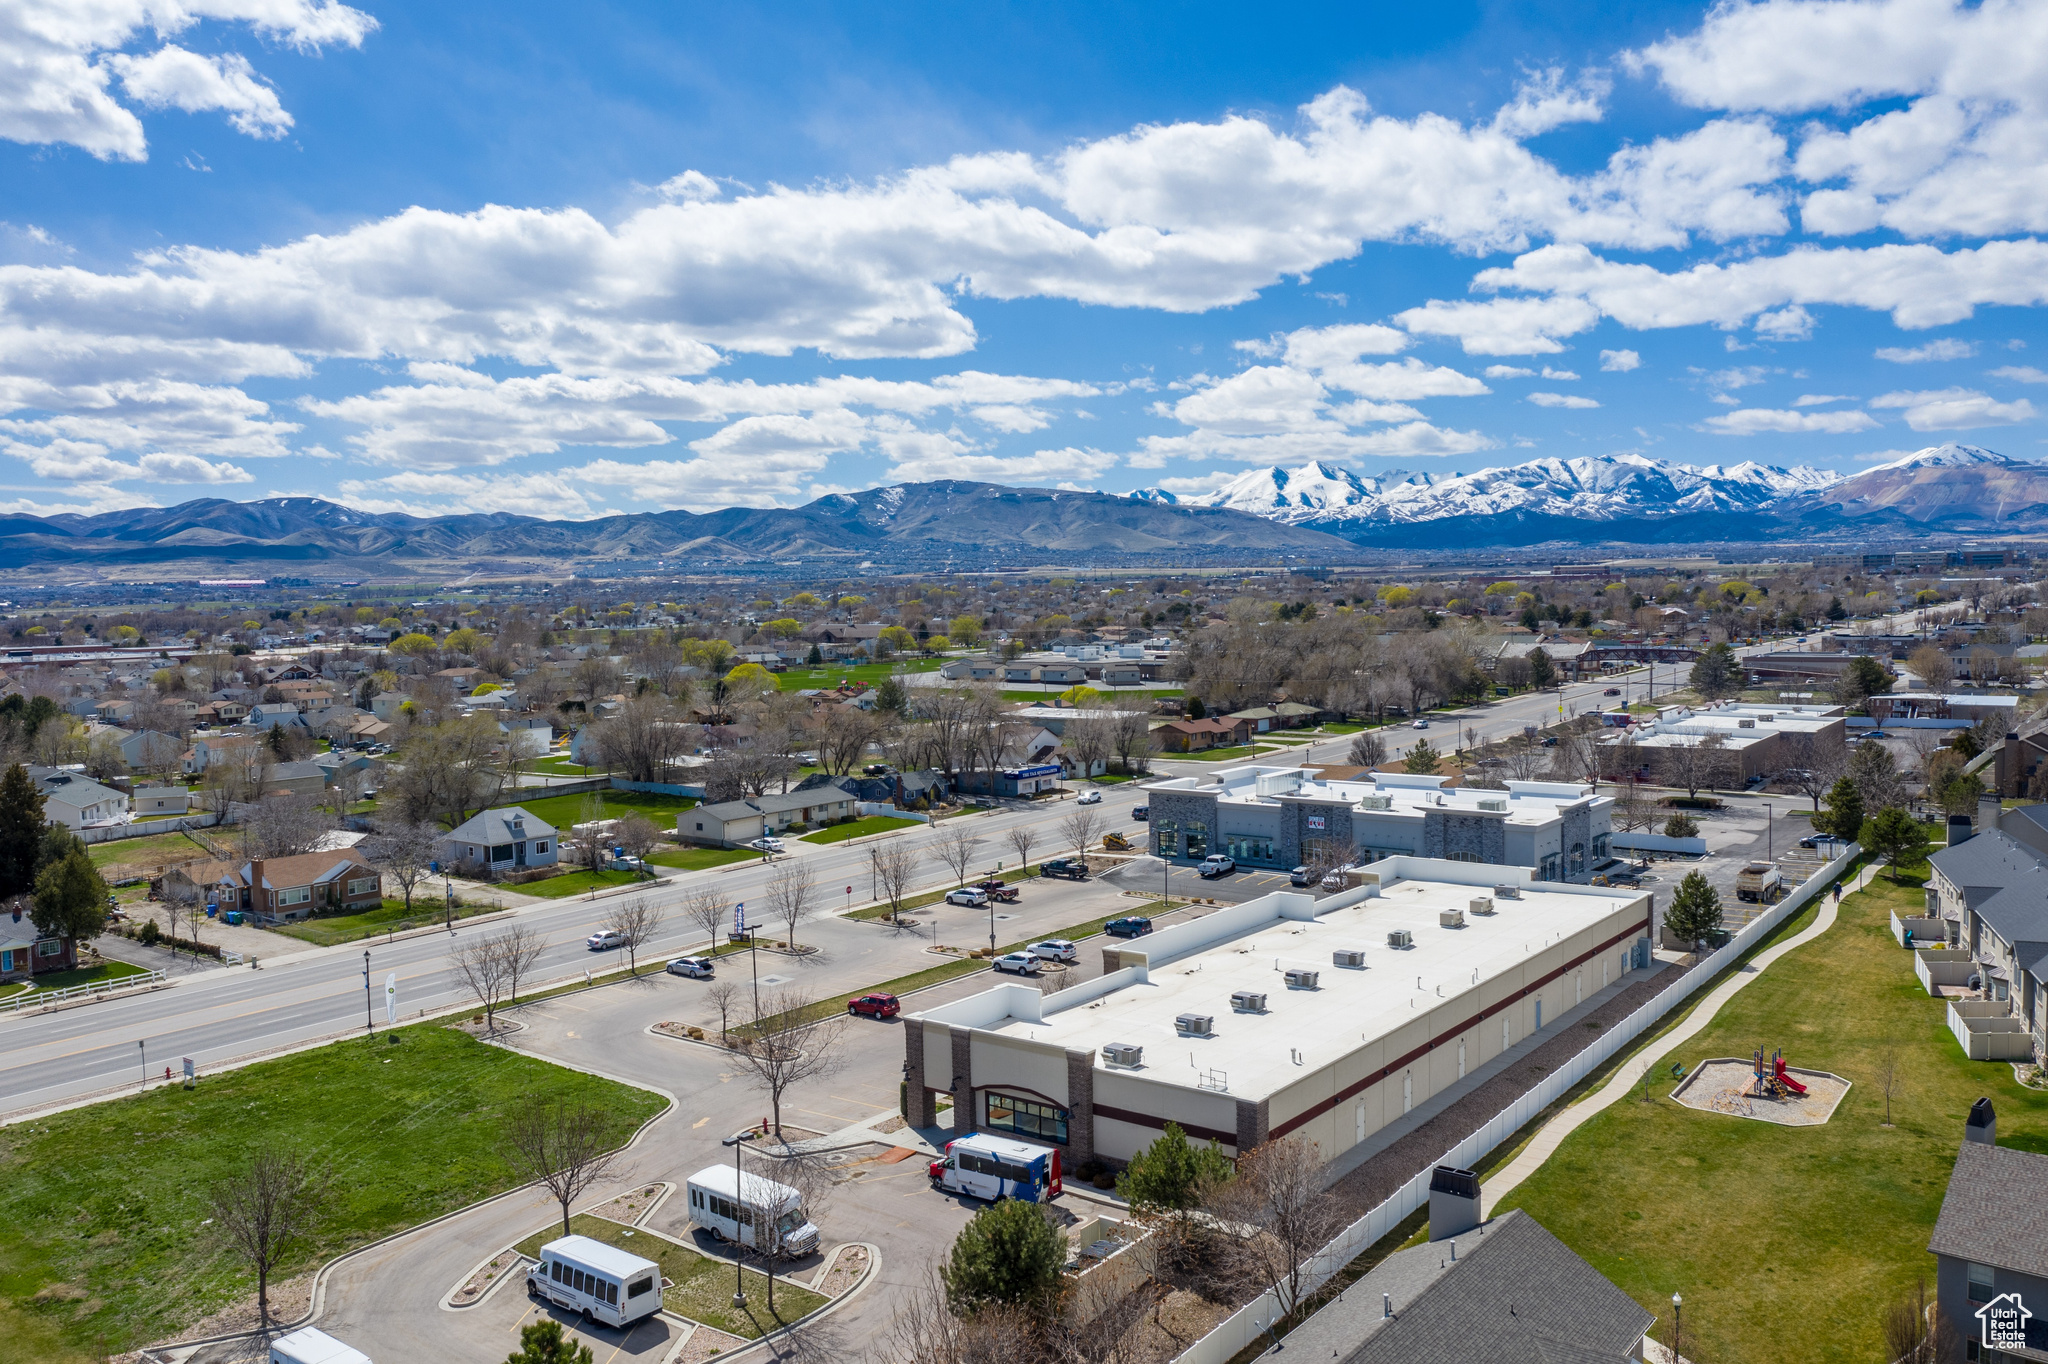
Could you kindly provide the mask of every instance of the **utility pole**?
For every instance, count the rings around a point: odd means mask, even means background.
[[[372,1010],[371,981],[370,969],[371,952],[366,949],[363,955],[363,974],[365,990],[366,1034],[374,1034]]]
[[[754,1132],[750,1129],[739,1134],[723,1139],[722,1144],[733,1148],[735,1156],[735,1179],[736,1200],[744,1211],[745,1199],[740,1153],[743,1144],[754,1136]],[[743,1286],[744,1247],[737,1232],[734,1239],[735,1267],[735,1291],[732,1298],[732,1305],[735,1310],[744,1310],[747,1302]]]

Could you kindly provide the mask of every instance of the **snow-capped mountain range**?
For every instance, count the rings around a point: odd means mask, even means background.
[[[1847,476],[1831,470],[1745,463],[1697,466],[1634,455],[1542,459],[1464,474],[1392,473],[1376,479],[1318,462],[1292,470],[1274,467],[1249,471],[1210,493],[1180,496],[1155,487],[1130,494],[1138,500],[1177,505],[1227,508],[1365,543],[1426,544],[1454,528],[1461,544],[1526,543],[1551,539],[1656,541],[1778,538],[1787,534],[1820,534],[1871,518],[1921,530],[1985,522],[2013,530],[2012,522],[2048,521],[2048,467],[1952,441]]]

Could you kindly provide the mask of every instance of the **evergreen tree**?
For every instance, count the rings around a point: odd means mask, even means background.
[[[1024,1306],[1049,1304],[1056,1294],[1067,1253],[1067,1241],[1040,1205],[1006,1199],[980,1210],[956,1238],[947,1264],[940,1269],[948,1305],[958,1315],[968,1315],[986,1305]]]
[[[39,933],[46,937],[78,938],[95,936],[106,920],[107,888],[82,844],[75,844],[64,857],[43,867],[35,881],[31,916]]]
[[[1735,695],[1741,689],[1741,665],[1732,648],[1726,642],[1713,645],[1702,654],[1692,667],[1689,678],[1690,685],[1703,699],[1716,700]]]
[[[1186,719],[1197,720],[1206,718],[1206,708],[1201,698],[1197,696],[1191,696],[1186,699],[1185,708]]]
[[[522,1328],[520,1349],[507,1357],[506,1364],[592,1364],[593,1354],[590,1348],[572,1336],[565,1337],[561,1323],[551,1318],[545,1318]]]
[[[1917,860],[1925,849],[1928,840],[1922,825],[1901,808],[1889,807],[1879,811],[1865,821],[1857,838],[1867,853],[1884,859],[1889,863],[1894,881],[1900,881],[1899,864]]]
[[[816,667],[822,665],[824,661],[820,647],[817,643],[813,643],[806,657],[806,665]]]
[[[907,693],[901,681],[892,674],[884,678],[875,690],[875,711],[900,716],[906,712],[908,705]]]
[[[1410,750],[1403,760],[1404,771],[1411,774],[1435,774],[1438,770],[1442,755],[1425,739],[1418,741]]]
[[[0,780],[0,899],[9,899],[30,891],[34,883],[46,821],[45,800],[24,766],[18,763],[10,766]]]
[[[1854,840],[1862,829],[1865,813],[1862,797],[1854,781],[1845,776],[1836,780],[1824,799],[1825,808],[1811,816],[1812,827],[1818,832],[1846,840]]]
[[[1837,697],[1844,705],[1853,709],[1863,707],[1870,696],[1888,692],[1896,679],[1874,657],[1860,655],[1850,661],[1843,678],[1835,687]]]
[[[1702,873],[1693,870],[1683,878],[1664,914],[1664,926],[1672,937],[1692,943],[1696,949],[1705,938],[1720,929],[1722,912],[1718,894]]]
[[[1117,1180],[1118,1191],[1136,1210],[1184,1213],[1198,1207],[1206,1190],[1231,1178],[1232,1167],[1213,1140],[1206,1146],[1193,1145],[1180,1125],[1169,1121],[1162,1135],[1134,1156]]]
[[[1547,689],[1557,681],[1557,669],[1550,655],[1540,647],[1530,651],[1526,658],[1530,671],[1531,685],[1537,689]]]

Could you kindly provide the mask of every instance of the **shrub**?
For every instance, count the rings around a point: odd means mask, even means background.
[[[1677,839],[1698,837],[1699,831],[1698,822],[1688,815],[1679,813],[1671,816],[1666,822],[1663,832],[1665,837]]]

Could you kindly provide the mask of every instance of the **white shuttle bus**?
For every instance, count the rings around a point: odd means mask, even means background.
[[[740,1178],[732,1166],[714,1165],[691,1175],[686,1186],[692,1220],[719,1240],[733,1242],[758,1251],[769,1250],[788,1258],[800,1258],[817,1251],[821,1233],[809,1219],[797,1190],[750,1172],[744,1175],[744,1196]],[[772,1225],[776,1234],[766,1234]]]
[[[658,1311],[662,1303],[662,1281],[659,1265],[589,1237],[573,1234],[542,1245],[540,1263],[528,1272],[528,1293],[597,1322],[622,1327]]]

